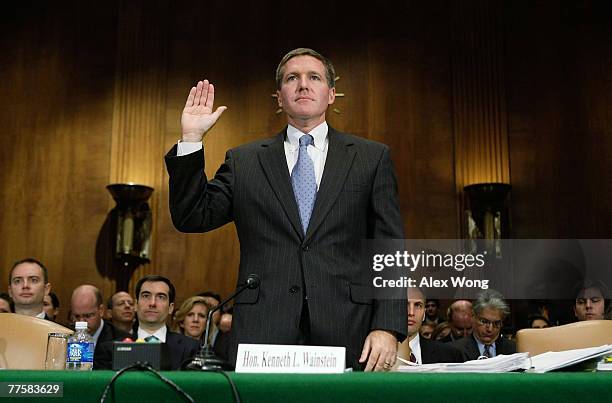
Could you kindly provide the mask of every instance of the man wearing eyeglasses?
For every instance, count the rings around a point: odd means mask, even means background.
[[[112,350],[112,341],[118,341],[130,336],[129,334],[115,327],[109,322],[103,320],[103,316],[105,311],[102,294],[98,288],[92,285],[79,285],[73,292],[71,298],[71,317],[75,322],[80,321],[85,321],[88,325],[88,333],[92,336],[94,343],[94,369],[110,369],[111,363],[109,358]]]
[[[501,330],[504,320],[510,312],[509,308],[500,293],[492,290],[485,290],[477,296],[477,299],[473,302],[472,329],[472,335],[453,342],[450,345],[462,352],[464,361],[475,360],[479,358],[491,358],[501,354],[508,355],[516,352],[516,347],[514,342],[501,337]]]

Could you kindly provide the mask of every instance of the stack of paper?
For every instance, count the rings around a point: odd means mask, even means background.
[[[579,349],[556,352],[546,352],[532,357],[532,372],[541,373],[547,372],[566,367],[588,360],[602,356],[612,354],[612,345],[603,345],[603,346]]]
[[[409,362],[398,357],[398,360],[405,364],[398,367],[398,372],[445,372],[449,373],[454,372],[487,373],[493,373],[508,372],[516,370],[523,370],[531,368],[530,361],[528,353],[516,353],[511,355],[499,355],[493,358],[468,361],[464,363],[449,363],[427,364],[419,365]]]

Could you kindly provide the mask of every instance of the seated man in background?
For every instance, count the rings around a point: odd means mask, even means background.
[[[120,329],[128,333],[132,333],[135,316],[135,312],[134,301],[130,294],[124,291],[120,291],[112,295],[107,304],[108,310],[110,313],[110,319],[115,327]]]
[[[11,298],[8,294],[4,293],[0,293],[0,313],[10,313],[14,312],[13,302]]]
[[[196,354],[199,349],[199,343],[195,340],[181,334],[170,331],[167,326],[166,321],[174,310],[175,288],[171,281],[165,277],[157,275],[150,275],[142,278],[136,283],[136,311],[138,322],[138,326],[135,333],[138,339],[143,339],[148,342],[155,341],[167,343],[170,353],[170,363],[171,369],[179,369],[183,363]]]
[[[14,264],[10,271],[9,278],[9,286],[8,291],[10,296],[13,300],[15,313],[45,319],[49,319],[43,309],[43,304],[44,296],[49,293],[51,289],[51,285],[48,280],[48,273],[47,269],[39,260],[28,258],[19,261]]]
[[[49,319],[55,322],[57,317],[59,313],[59,309],[60,305],[59,299],[55,293],[51,291],[46,295],[44,296],[43,303],[43,309]]]
[[[589,285],[580,289],[576,296],[574,308],[574,313],[578,321],[593,320],[603,320],[606,307],[604,294],[600,286],[594,285]]]
[[[434,341],[430,341],[420,336],[419,332],[422,324],[425,319],[425,297],[419,288],[410,288],[408,291],[408,310],[407,337],[403,342],[398,345],[398,357],[408,361],[420,364],[425,364],[447,362],[462,362],[462,356],[460,352],[452,347],[448,344]],[[398,360],[394,367],[394,369],[403,364]]]
[[[481,357],[491,358],[501,354],[508,355],[516,352],[516,345],[512,341],[504,339],[501,335],[501,330],[504,319],[508,316],[510,312],[509,308],[500,293],[493,290],[486,290],[478,294],[477,298],[473,303],[472,327],[473,331],[471,335],[455,341],[449,345],[457,349],[462,353],[464,361],[475,360]]]
[[[449,335],[439,340],[445,342],[451,342],[471,335],[472,331],[472,303],[467,300],[455,300],[449,307],[447,313],[448,321],[451,330]]]
[[[72,293],[70,305],[72,319],[76,322],[79,321],[85,321],[88,325],[88,333],[92,336],[94,343],[94,369],[111,369],[112,341],[118,341],[130,336],[129,334],[115,327],[109,322],[102,320],[105,309],[102,294],[98,288],[92,285],[80,285]]]
[[[440,304],[438,299],[427,299],[425,307],[426,309],[426,322],[431,323],[434,327],[438,324],[444,321],[444,318],[439,316],[439,304]]]

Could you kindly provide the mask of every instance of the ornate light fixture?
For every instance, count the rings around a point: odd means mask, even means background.
[[[154,189],[148,186],[130,183],[114,184],[106,186],[117,204],[111,212],[113,220],[114,235],[116,240],[114,257],[122,262],[124,266],[136,266],[150,261],[152,213],[147,202]]]
[[[511,185],[503,183],[478,183],[463,187],[467,196],[464,227],[465,231],[464,237],[476,245],[476,240],[483,239],[489,250],[492,245],[496,257],[501,257],[501,239],[510,237],[510,227],[509,210],[507,204],[507,197],[511,189]]]

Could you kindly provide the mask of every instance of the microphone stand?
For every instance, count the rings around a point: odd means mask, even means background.
[[[209,335],[212,322],[212,317],[214,313],[222,308],[230,301],[247,289],[254,289],[258,288],[260,284],[260,280],[258,276],[254,274],[250,274],[247,279],[246,282],[238,286],[236,291],[226,299],[208,312],[207,321],[204,338],[199,352],[194,356],[190,363],[186,365],[185,370],[212,371],[227,370],[231,368],[228,363],[216,355],[209,341]]]

